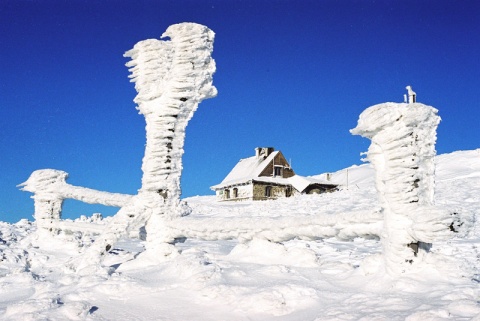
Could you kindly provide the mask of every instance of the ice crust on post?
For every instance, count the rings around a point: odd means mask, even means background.
[[[367,160],[371,162],[375,170],[375,182],[380,204],[384,215],[384,227],[381,235],[387,272],[391,274],[398,274],[406,271],[416,262],[421,261],[433,241],[446,238],[452,234],[455,217],[446,209],[434,207],[435,171],[434,159],[435,155],[436,130],[440,120],[437,109],[420,103],[383,103],[368,108],[360,115],[357,127],[351,130],[352,134],[368,138],[372,141],[367,154]]]
[[[186,126],[202,100],[216,96],[217,90],[212,84],[212,76],[216,69],[214,61],[211,56],[213,48],[214,32],[205,26],[193,23],[182,23],[170,26],[162,36],[171,38],[165,41],[154,39],[142,40],[124,55],[133,59],[126,65],[130,68],[132,80],[138,93],[134,100],[140,113],[145,116],[146,124],[146,147],[142,165],[143,174],[141,192],[151,192],[160,194],[163,198],[165,203],[165,215],[171,217],[177,217],[185,214],[185,207],[180,202],[181,189],[180,182],[182,167],[182,160]]]
[[[134,48],[126,52],[124,56],[133,59],[125,65],[130,68],[132,80],[138,93],[134,100],[140,113],[146,118],[146,144],[145,153],[142,163],[142,185],[138,197],[148,200],[150,214],[146,225],[147,245],[152,248],[168,239],[162,221],[189,214],[190,210],[186,204],[180,201],[181,191],[180,181],[182,169],[182,160],[186,126],[202,100],[216,96],[217,90],[212,84],[216,66],[211,54],[213,50],[214,32],[205,26],[193,23],[182,23],[169,26],[161,38],[169,37],[169,40],[150,39],[138,42]],[[157,199],[153,204],[151,199]]]

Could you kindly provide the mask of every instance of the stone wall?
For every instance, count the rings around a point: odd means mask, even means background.
[[[287,188],[293,189],[289,187],[282,185],[276,185],[264,183],[255,182],[253,185],[253,200],[261,200],[274,199],[284,197],[286,197],[286,192]],[[271,189],[270,192],[270,197],[266,197],[266,189],[269,185]]]
[[[253,195],[252,190],[252,185],[251,183],[249,184],[241,185],[230,187],[232,188],[217,190],[216,192],[217,200],[222,201],[226,201],[251,199]],[[237,189],[237,194],[235,198],[235,193],[234,189]]]

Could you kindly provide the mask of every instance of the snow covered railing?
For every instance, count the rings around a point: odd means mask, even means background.
[[[361,211],[361,212],[330,214],[305,215],[292,217],[266,218],[243,218],[239,217],[229,218],[195,218],[189,216],[165,222],[165,232],[171,239],[188,238],[212,241],[235,239],[244,242],[255,238],[264,239],[274,242],[283,242],[294,239],[311,240],[333,237],[345,240],[351,240],[357,237],[378,237],[383,229],[382,213]]]
[[[92,204],[99,204],[116,207],[122,207],[132,199],[133,195],[105,192],[82,187],[74,186],[65,182],[69,174],[63,171],[51,169],[35,170],[28,179],[28,180],[17,186],[24,190],[35,194],[31,197],[34,199],[35,212],[34,216],[39,227],[52,227],[51,223],[60,221],[61,217],[61,212],[64,199],[73,199]]]
[[[187,216],[168,219],[162,219],[161,208],[156,208],[151,204],[159,200],[152,199],[148,201],[141,198],[151,196],[156,194],[143,193],[137,196],[114,216],[109,224],[112,228],[107,228],[95,241],[80,259],[76,259],[69,264],[76,272],[82,275],[91,273],[100,267],[103,255],[109,251],[119,237],[140,228],[146,216],[151,218],[146,223],[161,226],[160,233],[156,234],[157,242],[148,242],[148,228],[147,235],[146,250],[157,256],[167,256],[175,250],[174,244],[185,239],[192,239],[209,241],[234,240],[241,242],[246,242],[256,239],[262,239],[274,242],[284,242],[295,239],[308,240],[315,240],[333,237],[343,240],[352,240],[358,237],[370,238],[380,236],[383,229],[382,212],[367,212],[363,211],[333,214],[325,214],[307,215],[273,218],[246,218],[240,217],[218,218],[206,218]],[[142,203],[144,207],[144,211],[136,211]],[[132,224],[127,217],[132,217],[137,224]],[[75,227],[69,224],[70,229]]]
[[[105,224],[101,224],[90,222],[83,222],[68,220],[61,220],[59,221],[45,221],[42,226],[43,228],[54,231],[52,230],[62,231],[66,233],[74,233],[79,232],[88,235],[98,235],[102,233],[105,228]]]

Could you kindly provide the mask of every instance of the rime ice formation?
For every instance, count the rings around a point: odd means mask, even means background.
[[[449,236],[454,228],[455,216],[447,210],[434,207],[434,164],[436,132],[440,119],[435,108],[418,103],[384,103],[367,108],[360,116],[357,127],[351,130],[351,134],[360,135],[372,140],[366,158],[373,164],[375,171],[377,192],[384,216],[384,228],[381,236],[383,245],[387,271],[393,274],[404,272],[414,262],[421,259],[431,242]]]
[[[127,65],[130,69],[132,80],[138,93],[134,100],[138,105],[137,109],[146,117],[146,134],[147,142],[142,167],[143,174],[141,191],[159,193],[165,200],[166,205],[165,214],[170,217],[181,216],[183,210],[180,201],[180,179],[182,168],[182,159],[186,125],[202,100],[216,96],[217,90],[212,84],[212,76],[215,71],[215,64],[211,56],[213,48],[214,32],[202,25],[191,23],[181,23],[169,27],[161,37],[170,37],[170,41],[151,39],[139,42],[131,50],[126,52],[124,56],[133,58]]]
[[[62,205],[64,199],[73,199],[92,204],[102,204],[108,206],[121,207],[125,205],[132,199],[132,195],[105,192],[71,185],[66,183],[67,173],[63,171],[51,169],[35,170],[28,179],[28,180],[18,186],[24,191],[32,192],[35,206],[35,218],[39,227],[51,227],[50,224],[60,220]]]
[[[146,118],[146,147],[142,165],[143,176],[141,189],[128,205],[122,208],[115,216],[104,233],[100,236],[76,268],[81,273],[89,273],[90,267],[99,263],[100,257],[107,252],[116,241],[129,230],[139,228],[144,224],[147,234],[147,249],[156,249],[164,243],[175,241],[164,228],[165,219],[172,219],[189,213],[190,209],[180,199],[181,190],[180,185],[185,129],[202,99],[216,97],[217,90],[212,84],[212,77],[215,70],[215,63],[211,56],[213,48],[214,32],[202,25],[191,23],[183,23],[170,26],[162,36],[171,38],[165,41],[152,39],[139,42],[123,56],[133,58],[126,65],[130,68],[132,80],[138,93],[134,100],[138,105],[137,109]]]

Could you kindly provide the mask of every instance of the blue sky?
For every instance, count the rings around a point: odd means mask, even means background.
[[[134,194],[141,186],[141,165],[145,141],[144,118],[136,112],[133,99],[136,94],[133,83],[129,82],[124,53],[139,41],[160,36],[170,24],[184,22],[195,22],[206,25],[216,33],[213,55],[217,65],[214,83],[218,90],[218,97],[202,102],[187,129],[182,181],[183,197],[212,194],[208,187],[220,182],[240,158],[252,156],[256,146],[271,146],[281,150],[299,175],[313,175],[336,170],[360,163],[360,153],[368,149],[369,140],[349,134],[362,110],[374,104],[390,101],[402,102],[406,84],[416,90],[418,101],[436,107],[442,119],[438,130],[437,153],[480,148],[480,42],[480,4],[475,1],[305,1],[226,0],[124,1],[37,1],[1,0],[0,5],[0,55],[2,67],[0,74],[0,220],[14,222],[22,218],[32,219],[33,203],[29,193],[19,191],[15,186],[25,181],[34,170],[45,168],[61,169],[69,173],[68,183],[108,191]],[[64,216],[70,218],[94,212],[113,214],[117,209],[65,201]]]

